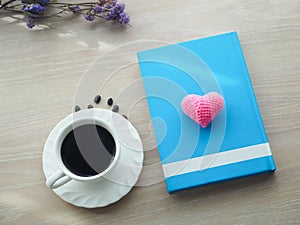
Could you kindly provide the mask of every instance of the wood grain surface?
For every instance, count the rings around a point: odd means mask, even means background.
[[[32,30],[27,29],[22,22],[0,12],[0,103],[1,107],[0,128],[0,224],[74,224],[78,225],[95,224],[249,224],[300,224],[300,87],[300,0],[237,1],[169,0],[162,1],[126,0],[128,12],[132,18],[131,27],[123,28],[118,25],[101,22],[88,23],[81,18],[70,18],[47,20],[44,25]],[[227,32],[237,31],[239,36],[263,120],[278,170],[273,175],[261,175],[192,189],[169,195],[163,180],[148,110],[134,52],[149,48]],[[46,187],[42,166],[42,154],[45,141],[53,127],[63,118],[71,113],[76,103],[83,108],[93,101],[94,96],[100,93],[107,98],[112,96],[120,106],[120,113],[128,115],[143,139],[145,150],[144,170],[138,183],[127,196],[109,207],[94,209],[77,208],[61,200],[56,194]],[[106,108],[105,102],[96,107]]]

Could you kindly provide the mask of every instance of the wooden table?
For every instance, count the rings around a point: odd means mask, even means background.
[[[30,30],[17,20],[1,15],[0,20],[1,33],[0,38],[0,102],[1,106],[0,129],[0,224],[256,224],[300,224],[300,165],[299,161],[300,133],[300,79],[299,75],[300,67],[300,4],[298,0],[280,1],[190,1],[168,0],[164,1],[126,0],[127,10],[132,19],[132,27],[124,28],[117,25],[100,22],[88,23],[81,18],[70,18],[49,20],[47,25]],[[149,48],[227,32],[238,32],[263,120],[277,166],[277,171],[272,175],[264,175],[196,188],[171,195],[167,193],[155,147],[149,114],[142,86],[138,81],[134,90],[141,98],[137,104],[130,106],[130,100],[121,96],[122,90],[131,82],[139,80],[139,70],[134,60],[135,52]],[[75,104],[85,108],[93,99],[97,91],[106,97],[112,96],[120,106],[120,113],[127,114],[139,132],[146,147],[144,169],[141,179],[128,195],[118,202],[108,207],[93,209],[78,208],[63,201],[46,187],[42,166],[43,145],[52,128],[63,118],[72,112]],[[95,63],[104,67],[92,71]],[[102,55],[105,59],[102,63],[98,63]],[[104,83],[104,77],[109,77],[108,82]],[[100,108],[107,108],[103,102]],[[121,65],[130,65],[122,69]],[[111,71],[117,71],[112,76]]]

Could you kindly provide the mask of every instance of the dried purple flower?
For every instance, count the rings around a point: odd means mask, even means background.
[[[104,19],[109,20],[116,20],[122,23],[123,24],[128,24],[130,20],[130,18],[126,12],[124,11],[125,9],[125,4],[123,3],[117,3],[119,4],[114,4],[116,5],[112,8],[110,10],[104,17]]]
[[[31,3],[33,4],[25,5],[23,7],[24,12],[29,12],[35,14],[40,14],[44,12],[46,8],[43,6],[42,6],[39,4]]]
[[[40,0],[39,2],[41,6],[45,6],[51,1],[49,0]]]
[[[84,14],[83,15],[85,19],[89,21],[93,21],[95,19],[95,15],[93,14],[89,11],[90,12],[88,12]]]
[[[117,3],[117,0],[110,0],[106,2],[108,3],[105,5],[106,10],[107,9],[110,9],[114,7]]]
[[[22,3],[25,4],[39,3],[39,4],[44,6],[50,2],[50,0],[21,0]]]
[[[22,4],[15,4],[17,0],[8,0],[1,5],[1,9],[10,11],[16,13],[24,13],[29,16],[26,20],[26,25],[31,29],[35,24],[34,18],[45,18],[50,17],[61,16],[66,13],[72,13],[83,14],[84,18],[89,21],[94,21],[97,17],[102,18],[106,20],[112,20],[117,21],[123,24],[129,24],[130,18],[125,11],[125,3],[118,3],[117,0],[95,0],[95,2],[80,2],[76,3],[62,2],[58,2],[54,0],[22,0],[18,2]],[[49,6],[52,10],[46,11]]]
[[[116,4],[116,5],[113,9],[113,10],[116,14],[120,14],[124,11],[125,7],[125,4],[123,3],[119,3],[121,4]]]
[[[27,17],[26,20],[26,26],[31,29],[32,28],[35,26],[35,20],[31,17]]]
[[[95,14],[99,14],[103,12],[104,11],[104,7],[97,4],[96,4],[94,8],[94,12]]]
[[[129,23],[130,21],[130,17],[126,12],[122,12],[120,15],[121,19],[120,17],[119,22],[124,25]]]
[[[109,11],[104,17],[104,19],[109,21],[110,20],[116,19],[117,15],[113,10]]]
[[[25,4],[37,3],[37,1],[31,0],[21,0],[22,3]]]

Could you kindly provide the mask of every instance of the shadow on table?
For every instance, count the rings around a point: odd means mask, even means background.
[[[119,201],[109,206],[103,208],[89,209],[83,209],[88,211],[89,214],[100,215],[108,215],[113,212],[115,213],[132,208],[139,207],[138,205],[143,205],[144,200],[153,202],[158,201],[165,207],[171,208],[179,205],[183,207],[195,201],[203,203],[203,204],[215,201],[216,205],[219,199],[233,199],[240,195],[240,198],[245,198],[250,195],[265,195],[263,189],[269,189],[275,185],[276,175],[277,174],[271,173],[264,174],[226,181],[218,183],[197,187],[169,194],[167,192],[164,182],[157,183],[157,188],[151,188],[155,190],[144,190],[148,187],[135,187],[129,194],[125,196]],[[161,192],[163,188],[165,191]]]

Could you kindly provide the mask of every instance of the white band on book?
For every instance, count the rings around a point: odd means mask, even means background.
[[[262,143],[264,144],[259,144],[231,150],[203,156],[189,159],[170,163],[162,165],[165,178],[178,175],[187,173],[225,165],[244,161],[264,157],[272,155],[270,148],[269,143]]]

